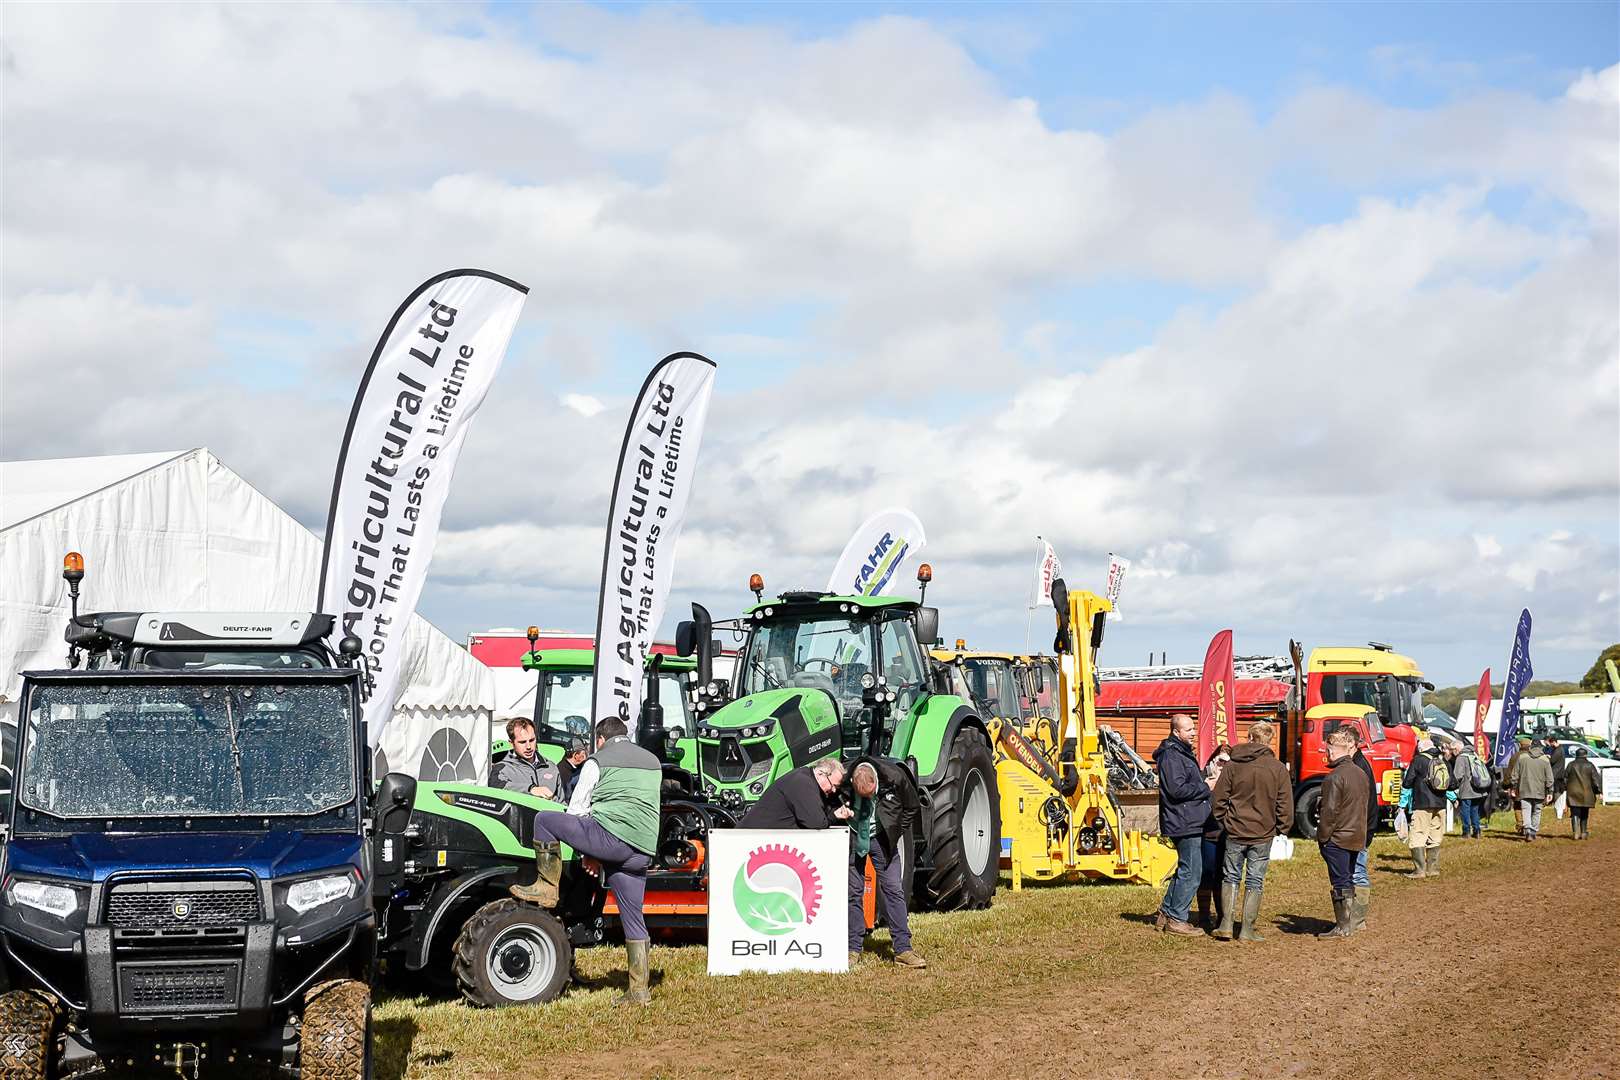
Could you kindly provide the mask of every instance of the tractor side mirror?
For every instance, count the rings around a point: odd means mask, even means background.
[[[375,802],[376,810],[375,832],[401,834],[406,829],[417,792],[417,778],[405,773],[390,772],[383,779],[378,789]]]
[[[929,649],[938,639],[939,621],[939,610],[934,607],[922,606],[917,611],[915,625],[916,635],[921,646],[925,650]]]
[[[708,611],[702,605],[692,603],[692,621],[684,625],[689,625],[689,644],[691,651],[682,653],[683,657],[696,655],[699,684],[705,688],[713,681],[713,621]]]
[[[688,620],[679,621],[676,629],[675,642],[676,654],[684,658],[693,656],[697,648],[697,640],[694,622]]]

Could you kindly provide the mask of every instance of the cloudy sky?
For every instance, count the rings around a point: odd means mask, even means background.
[[[1109,550],[1135,559],[1104,662],[1197,661],[1212,631],[1233,626],[1242,654],[1380,639],[1411,653],[1443,685],[1504,669],[1519,608],[1535,613],[1537,675],[1576,678],[1620,629],[1620,30],[1614,3],[1460,6],[590,6],[6,5],[0,31],[3,78],[3,456],[11,459],[207,447],[312,528],[321,527],[344,416],[374,341],[400,299],[437,270],[480,265],[532,287],[502,376],[466,447],[422,611],[455,637],[498,624],[583,628],[592,624],[610,475],[631,397],[658,356],[692,348],[716,359],[720,375],[666,630],[691,598],[734,614],[755,569],[773,586],[821,586],[849,532],[872,509],[906,504],[925,520],[945,633],[985,647],[1022,646],[1036,533],[1056,543],[1071,583],[1100,589]]]

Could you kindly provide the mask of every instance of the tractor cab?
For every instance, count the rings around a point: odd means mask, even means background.
[[[553,761],[561,759],[573,739],[583,739],[587,746],[594,746],[590,721],[594,702],[594,649],[560,648],[530,651],[521,658],[522,669],[536,673],[537,679],[533,717],[541,753]],[[678,744],[687,739],[692,728],[685,684],[697,665],[690,659],[656,652],[646,658],[643,716],[658,706],[657,726],[663,729],[663,734],[651,736],[654,752],[670,760],[682,756]],[[510,748],[498,741],[491,750],[501,755]],[[645,744],[650,740],[638,732],[638,740]]]

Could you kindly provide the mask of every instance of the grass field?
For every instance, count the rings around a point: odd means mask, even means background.
[[[1186,994],[1233,995],[1268,981],[1285,1017],[1290,999],[1313,991],[1317,965],[1334,962],[1335,950],[1398,957],[1423,933],[1463,931],[1459,947],[1469,948],[1468,921],[1506,906],[1518,911],[1544,887],[1548,908],[1567,901],[1584,865],[1599,857],[1620,867],[1620,809],[1594,812],[1592,841],[1578,845],[1557,835],[1569,825],[1547,820],[1548,839],[1532,847],[1511,840],[1512,815],[1498,815],[1483,841],[1446,840],[1441,880],[1411,881],[1405,848],[1393,835],[1380,836],[1373,849],[1374,900],[1369,930],[1348,943],[1318,942],[1312,936],[1331,916],[1325,873],[1313,843],[1297,842],[1294,859],[1270,867],[1262,923],[1268,942],[1248,946],[1155,934],[1149,926],[1159,893],[1141,886],[1070,885],[1001,892],[989,911],[922,915],[913,920],[917,948],[931,961],[927,971],[902,970],[887,961],[886,933],[869,944],[868,959],[852,974],[708,977],[703,946],[656,947],[652,958],[655,1004],[645,1011],[616,1010],[609,999],[623,984],[621,948],[586,949],[576,960],[582,982],[551,1005],[488,1012],[426,997],[384,996],[375,1021],[380,1078],[530,1075],[560,1066],[597,1075],[667,1076],[789,1073],[851,1039],[881,1047],[888,1075],[935,1075],[925,1063],[960,1047],[965,1061],[993,1051],[1011,1077],[1075,1062],[1066,1048],[1110,1033],[1138,1051],[1151,1040],[1154,1014],[1186,1004]],[[1133,1075],[1128,1058],[1105,1054],[1090,1075]],[[1402,993],[1398,983],[1365,988],[1371,1001]],[[1592,931],[1614,938],[1613,919],[1604,914]]]

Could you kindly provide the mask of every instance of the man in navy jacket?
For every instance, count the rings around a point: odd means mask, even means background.
[[[1197,727],[1196,720],[1187,714],[1176,714],[1171,721],[1171,734],[1153,753],[1159,776],[1159,801],[1160,833],[1175,844],[1178,862],[1157,916],[1156,927],[1164,932],[1194,936],[1201,934],[1188,920],[1190,907],[1202,876],[1202,840],[1205,824],[1211,813],[1211,792],[1192,749]]]

